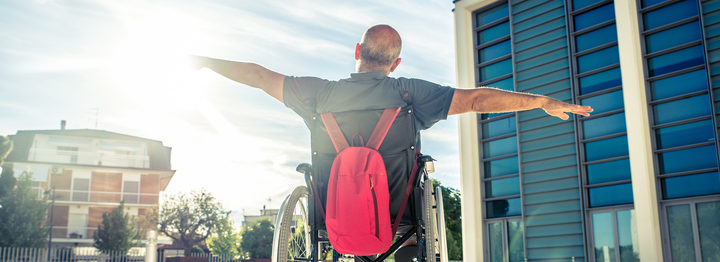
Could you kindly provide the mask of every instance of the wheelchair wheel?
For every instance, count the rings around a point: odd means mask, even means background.
[[[312,254],[311,231],[308,221],[308,189],[304,186],[298,186],[284,201],[281,206],[275,225],[276,225],[273,238],[272,257],[272,262],[301,261],[308,261]]]
[[[425,244],[427,260],[429,262],[448,262],[444,218],[444,212],[442,204],[442,192],[440,187],[433,187],[431,180],[426,180],[424,186],[424,210],[423,219],[425,222]]]

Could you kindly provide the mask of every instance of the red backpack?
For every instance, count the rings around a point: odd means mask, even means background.
[[[397,225],[390,226],[389,193],[386,166],[378,150],[401,108],[387,108],[383,113],[365,146],[350,146],[344,136],[332,114],[328,113],[320,114],[337,153],[331,168],[327,192],[327,213],[323,212],[321,203],[319,205],[325,217],[328,236],[333,248],[340,253],[364,256],[382,253],[388,250],[392,243],[394,233],[397,229]]]

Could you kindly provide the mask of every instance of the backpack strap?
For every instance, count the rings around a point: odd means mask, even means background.
[[[398,114],[402,107],[398,107],[396,108],[386,108],[380,118],[369,138],[366,146],[371,148],[377,151],[384,140],[392,124],[396,118]]]
[[[331,112],[321,113],[322,120],[326,128],[332,142],[337,152],[339,153],[343,150],[349,147],[349,145],[344,135],[338,125],[337,122]]]

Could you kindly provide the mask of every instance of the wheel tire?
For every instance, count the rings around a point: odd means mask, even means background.
[[[437,239],[438,233],[436,209],[436,199],[433,194],[434,188],[432,183],[429,179],[424,181],[424,206],[423,219],[425,226],[424,244],[426,248],[426,261],[431,262],[436,262],[438,252]]]
[[[295,258],[309,258],[312,253],[312,245],[310,236],[310,228],[308,222],[308,211],[307,207],[308,201],[308,189],[304,186],[298,186],[283,202],[280,208],[280,211],[276,219],[272,250],[272,261],[277,262],[296,261]],[[301,227],[304,231],[304,235],[294,236],[293,230]]]

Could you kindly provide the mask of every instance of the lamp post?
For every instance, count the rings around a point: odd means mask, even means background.
[[[49,196],[51,200],[51,205],[49,215],[49,223],[48,242],[47,261],[49,262],[51,257],[52,236],[53,226],[53,215],[55,200],[55,187],[54,185],[44,192],[44,194],[49,195]]]

